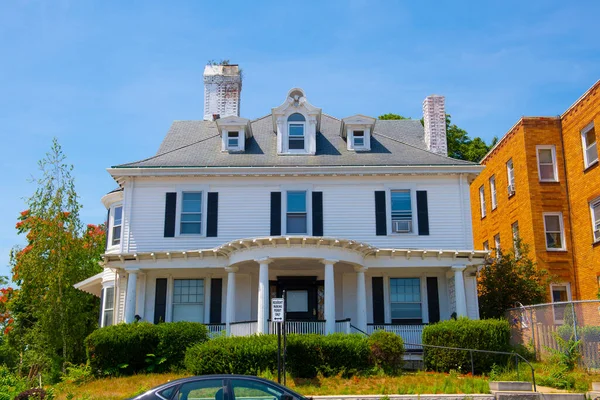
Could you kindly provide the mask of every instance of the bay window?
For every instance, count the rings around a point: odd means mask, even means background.
[[[111,234],[111,245],[118,245],[120,244],[122,228],[122,216],[123,206],[116,206],[113,210],[113,214]]]
[[[102,316],[101,325],[102,327],[109,326],[113,324],[114,307],[114,287],[111,286],[104,289],[102,309]]]

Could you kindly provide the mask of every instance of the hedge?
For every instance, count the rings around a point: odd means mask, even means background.
[[[430,345],[460,348],[507,352],[511,352],[510,341],[510,327],[508,321],[495,319],[477,320],[470,320],[466,318],[455,320],[442,321],[432,325],[425,326],[423,332],[423,344]],[[471,372],[471,359],[470,352],[465,351],[431,348],[424,347],[424,361],[426,369],[444,372],[455,370],[465,372]],[[508,361],[508,356],[473,352],[473,360],[476,373],[489,372],[494,364],[505,365]]]
[[[316,335],[289,335],[287,341],[286,369],[292,376],[300,378],[311,378],[320,373],[326,376],[338,375],[349,376],[369,372],[376,366],[387,368],[390,354],[373,353],[371,349],[379,349],[368,338],[359,335],[335,334],[326,336]],[[248,374],[255,375],[265,371],[275,372],[277,365],[277,337],[272,334],[246,337],[220,337],[192,347],[186,352],[185,365],[189,373],[196,375],[209,374]],[[398,336],[393,335],[378,338],[377,345],[395,352],[390,357],[395,360],[402,357],[404,348]]]
[[[88,361],[96,375],[126,375],[144,371],[151,371],[156,372],[174,368],[182,368],[186,349],[195,344],[204,342],[208,340],[208,332],[204,324],[189,322],[163,323],[155,325],[145,322],[140,323],[122,324],[101,328],[91,333],[85,340]]]

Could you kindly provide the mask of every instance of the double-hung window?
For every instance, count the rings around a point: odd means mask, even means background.
[[[513,238],[513,244],[515,258],[520,256],[519,249],[519,230],[518,221],[516,221],[511,225]]]
[[[495,175],[492,175],[489,180],[490,187],[491,207],[492,210],[496,209],[497,207],[496,186]]]
[[[180,321],[204,322],[204,279],[175,279],[173,289],[173,311],[172,322]]]
[[[392,232],[401,233],[408,233],[412,232],[412,219],[411,196],[410,190],[391,190],[391,214]]]
[[[483,250],[488,251],[489,251],[489,243],[488,241],[484,241],[483,244]]]
[[[288,234],[307,234],[308,230],[307,221],[307,191],[287,191],[287,201],[286,224]]]
[[[558,212],[558,213],[543,213],[546,242],[546,246],[547,250],[553,251],[558,250],[565,250],[564,231],[563,224],[562,213]]]
[[[121,240],[122,222],[122,216],[123,206],[118,206],[114,208],[112,225],[111,238],[111,245],[119,245]]]
[[[557,167],[555,146],[536,146],[537,153],[538,169],[539,180],[543,182],[558,182],[558,174]]]
[[[484,186],[482,185],[479,189],[480,209],[481,214],[481,218],[484,218],[486,215],[486,210],[485,195]]]
[[[360,130],[361,131],[357,130],[353,131],[353,147],[356,148],[360,148],[364,147],[365,143],[365,136],[364,131]]]
[[[501,246],[500,235],[499,233],[494,236],[494,243],[495,247],[496,257],[499,257],[501,252]]]
[[[202,222],[202,192],[182,192],[182,199],[180,221],[180,234],[201,234]]]
[[[114,305],[114,287],[108,287],[104,289],[103,299],[103,303],[102,322],[102,327],[109,326],[113,324]]]
[[[510,159],[506,164],[507,169],[508,193],[509,197],[515,194],[515,184],[514,167],[512,159]]]
[[[392,323],[422,323],[421,287],[419,278],[390,278],[390,291],[391,313]]]
[[[567,282],[562,284],[551,284],[552,302],[555,303],[559,303],[571,301],[570,286]],[[570,304],[559,304],[553,306],[553,310],[555,323],[559,323],[560,324],[564,323],[564,316],[566,308]]]
[[[291,150],[305,150],[305,118],[302,114],[294,113],[288,117],[288,148]]]
[[[592,222],[593,234],[594,242],[600,241],[600,197],[590,203]]]
[[[585,168],[586,168],[595,163],[598,162],[598,156],[597,143],[594,124],[593,122],[581,131],[582,139],[584,162]]]
[[[239,131],[229,131],[227,134],[227,146],[228,150],[235,150],[239,149]]]

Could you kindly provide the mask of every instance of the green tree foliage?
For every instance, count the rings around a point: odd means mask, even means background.
[[[89,225],[85,229],[79,219],[80,206],[71,174],[73,167],[65,163],[66,157],[56,139],[46,157],[39,162],[40,178],[35,181],[37,188],[32,197],[26,200],[29,209],[21,213],[16,228],[20,234],[26,235],[27,245],[23,248],[14,248],[11,252],[12,280],[20,288],[8,305],[12,320],[8,328],[9,343],[21,354],[21,372],[28,371],[30,378],[40,372],[53,372],[55,377],[67,362],[79,363],[85,360],[84,338],[97,327],[98,299],[74,288],[73,284],[100,272],[99,260],[104,248],[104,227]]]
[[[480,311],[482,318],[503,318],[506,310],[515,306],[517,302],[526,305],[542,303],[547,300],[547,289],[552,280],[549,274],[545,269],[538,269],[536,265],[528,256],[528,247],[520,241],[517,241],[517,257],[513,251],[504,253],[497,249],[497,257],[491,257],[487,263],[480,271],[478,286]]]
[[[452,158],[474,162],[479,162],[496,143],[498,139],[494,137],[490,145],[487,145],[484,140],[478,137],[471,138],[465,130],[452,123],[450,114],[446,114],[446,124],[447,140],[448,156]],[[389,113],[378,116],[378,120],[402,120],[411,119],[398,114]],[[423,118],[421,122],[423,125]]]

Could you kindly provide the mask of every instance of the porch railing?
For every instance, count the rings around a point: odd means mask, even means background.
[[[289,334],[318,334],[325,335],[325,321],[285,321],[286,332]],[[277,334],[277,323],[273,322],[269,322],[269,334]]]
[[[212,338],[222,335],[224,335],[226,330],[226,325],[224,324],[205,324],[206,328],[207,328],[209,337]]]
[[[369,324],[367,327],[367,332],[369,335],[378,330],[383,330],[394,333],[402,337],[403,341],[411,344],[404,346],[408,350],[422,350],[422,337],[424,325],[406,325],[384,324]]]
[[[243,322],[236,322],[230,324],[231,336],[249,336],[253,335],[257,333],[257,321],[245,321]]]
[[[350,334],[351,332],[351,321],[348,317],[348,319],[342,320],[337,320],[335,326],[335,332],[338,333],[343,333]]]

